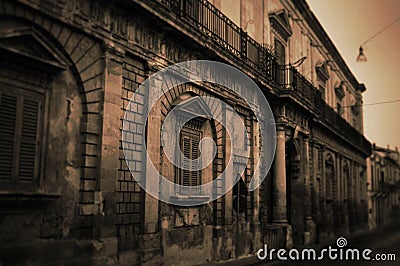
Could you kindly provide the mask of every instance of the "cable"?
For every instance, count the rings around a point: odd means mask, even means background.
[[[389,101],[379,102],[367,104],[363,104],[362,106],[376,105],[383,104],[398,102],[400,102],[400,99],[395,100]]]
[[[380,34],[385,30],[394,24],[399,20],[400,20],[400,17],[396,18],[393,22],[389,24],[381,30],[375,34],[363,43],[362,42],[362,46],[364,45],[368,42],[376,37]]]
[[[357,105],[361,107],[362,106],[367,106],[378,105],[385,104],[389,103],[400,102],[400,99],[395,100],[389,101],[380,102],[365,104],[361,105]],[[348,106],[342,106],[339,108],[350,108],[356,105],[350,105]],[[337,107],[336,107],[332,109],[337,109]]]

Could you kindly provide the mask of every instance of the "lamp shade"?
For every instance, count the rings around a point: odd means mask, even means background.
[[[356,62],[366,62],[367,60],[367,59],[364,53],[363,48],[364,47],[360,46],[359,51],[359,53],[356,59]]]

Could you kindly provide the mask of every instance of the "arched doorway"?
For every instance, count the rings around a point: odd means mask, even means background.
[[[304,178],[302,177],[300,163],[300,156],[298,144],[296,141],[290,141],[286,143],[286,162],[287,196],[287,218],[289,223],[292,227],[293,232],[293,245],[303,245],[304,221]]]
[[[337,182],[335,174],[335,165],[334,160],[331,154],[328,154],[325,161],[325,179],[326,201],[326,208],[327,226],[328,224],[327,230],[330,231],[335,230],[339,227],[340,221],[340,215],[338,211],[337,192]]]

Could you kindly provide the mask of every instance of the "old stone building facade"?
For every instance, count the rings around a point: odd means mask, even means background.
[[[400,184],[400,156],[397,146],[395,149],[379,147],[373,144],[371,157],[367,158],[368,196],[369,220],[369,228],[374,229],[389,223],[400,216],[400,198],[399,194]]]
[[[1,123],[0,208],[0,263],[11,264],[178,265],[191,265],[231,259],[254,253],[265,243],[272,247],[305,246],[332,240],[338,235],[346,235],[368,228],[366,159],[371,153],[370,144],[363,135],[362,97],[365,87],[357,81],[305,1],[275,0],[254,1],[156,0],[109,1],[95,0],[72,1],[56,0],[0,0],[0,119]],[[276,151],[274,163],[265,180],[259,188],[251,192],[236,190],[244,200],[244,210],[238,213],[233,206],[235,189],[210,203],[194,207],[179,207],[159,201],[144,191],[131,175],[148,166],[140,155],[130,162],[134,167],[129,170],[123,153],[122,120],[130,99],[140,84],[154,73],[174,63],[201,59],[219,61],[236,67],[252,78],[262,90],[271,105],[276,124]],[[144,94],[128,121],[133,133],[129,152],[140,154],[146,149],[141,143],[144,138],[153,162],[159,171],[177,182],[185,184],[184,172],[175,171],[168,163],[160,146],[162,123],[174,105],[197,95],[211,95],[232,104],[244,122],[251,148],[249,160],[235,159],[233,167],[245,167],[242,183],[248,185],[258,159],[258,125],[249,107],[227,90],[200,83],[179,86],[165,94],[147,120],[143,122],[148,95]],[[181,138],[194,152],[201,137],[213,138],[217,146],[216,156],[211,167],[205,169],[195,179],[192,174],[189,180],[210,181],[227,166],[230,142],[224,128],[213,120],[200,119],[188,123]],[[148,134],[140,134],[145,126]],[[199,102],[199,108],[208,109]]]

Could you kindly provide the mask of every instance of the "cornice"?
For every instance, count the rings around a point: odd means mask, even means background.
[[[366,89],[365,86],[357,80],[347,65],[337,49],[328,35],[308,5],[305,0],[292,0],[292,2],[296,8],[300,11],[304,19],[309,26],[314,32],[318,38],[323,44],[334,59],[336,64],[337,64],[345,76],[354,88],[355,90],[359,90],[363,93]]]

